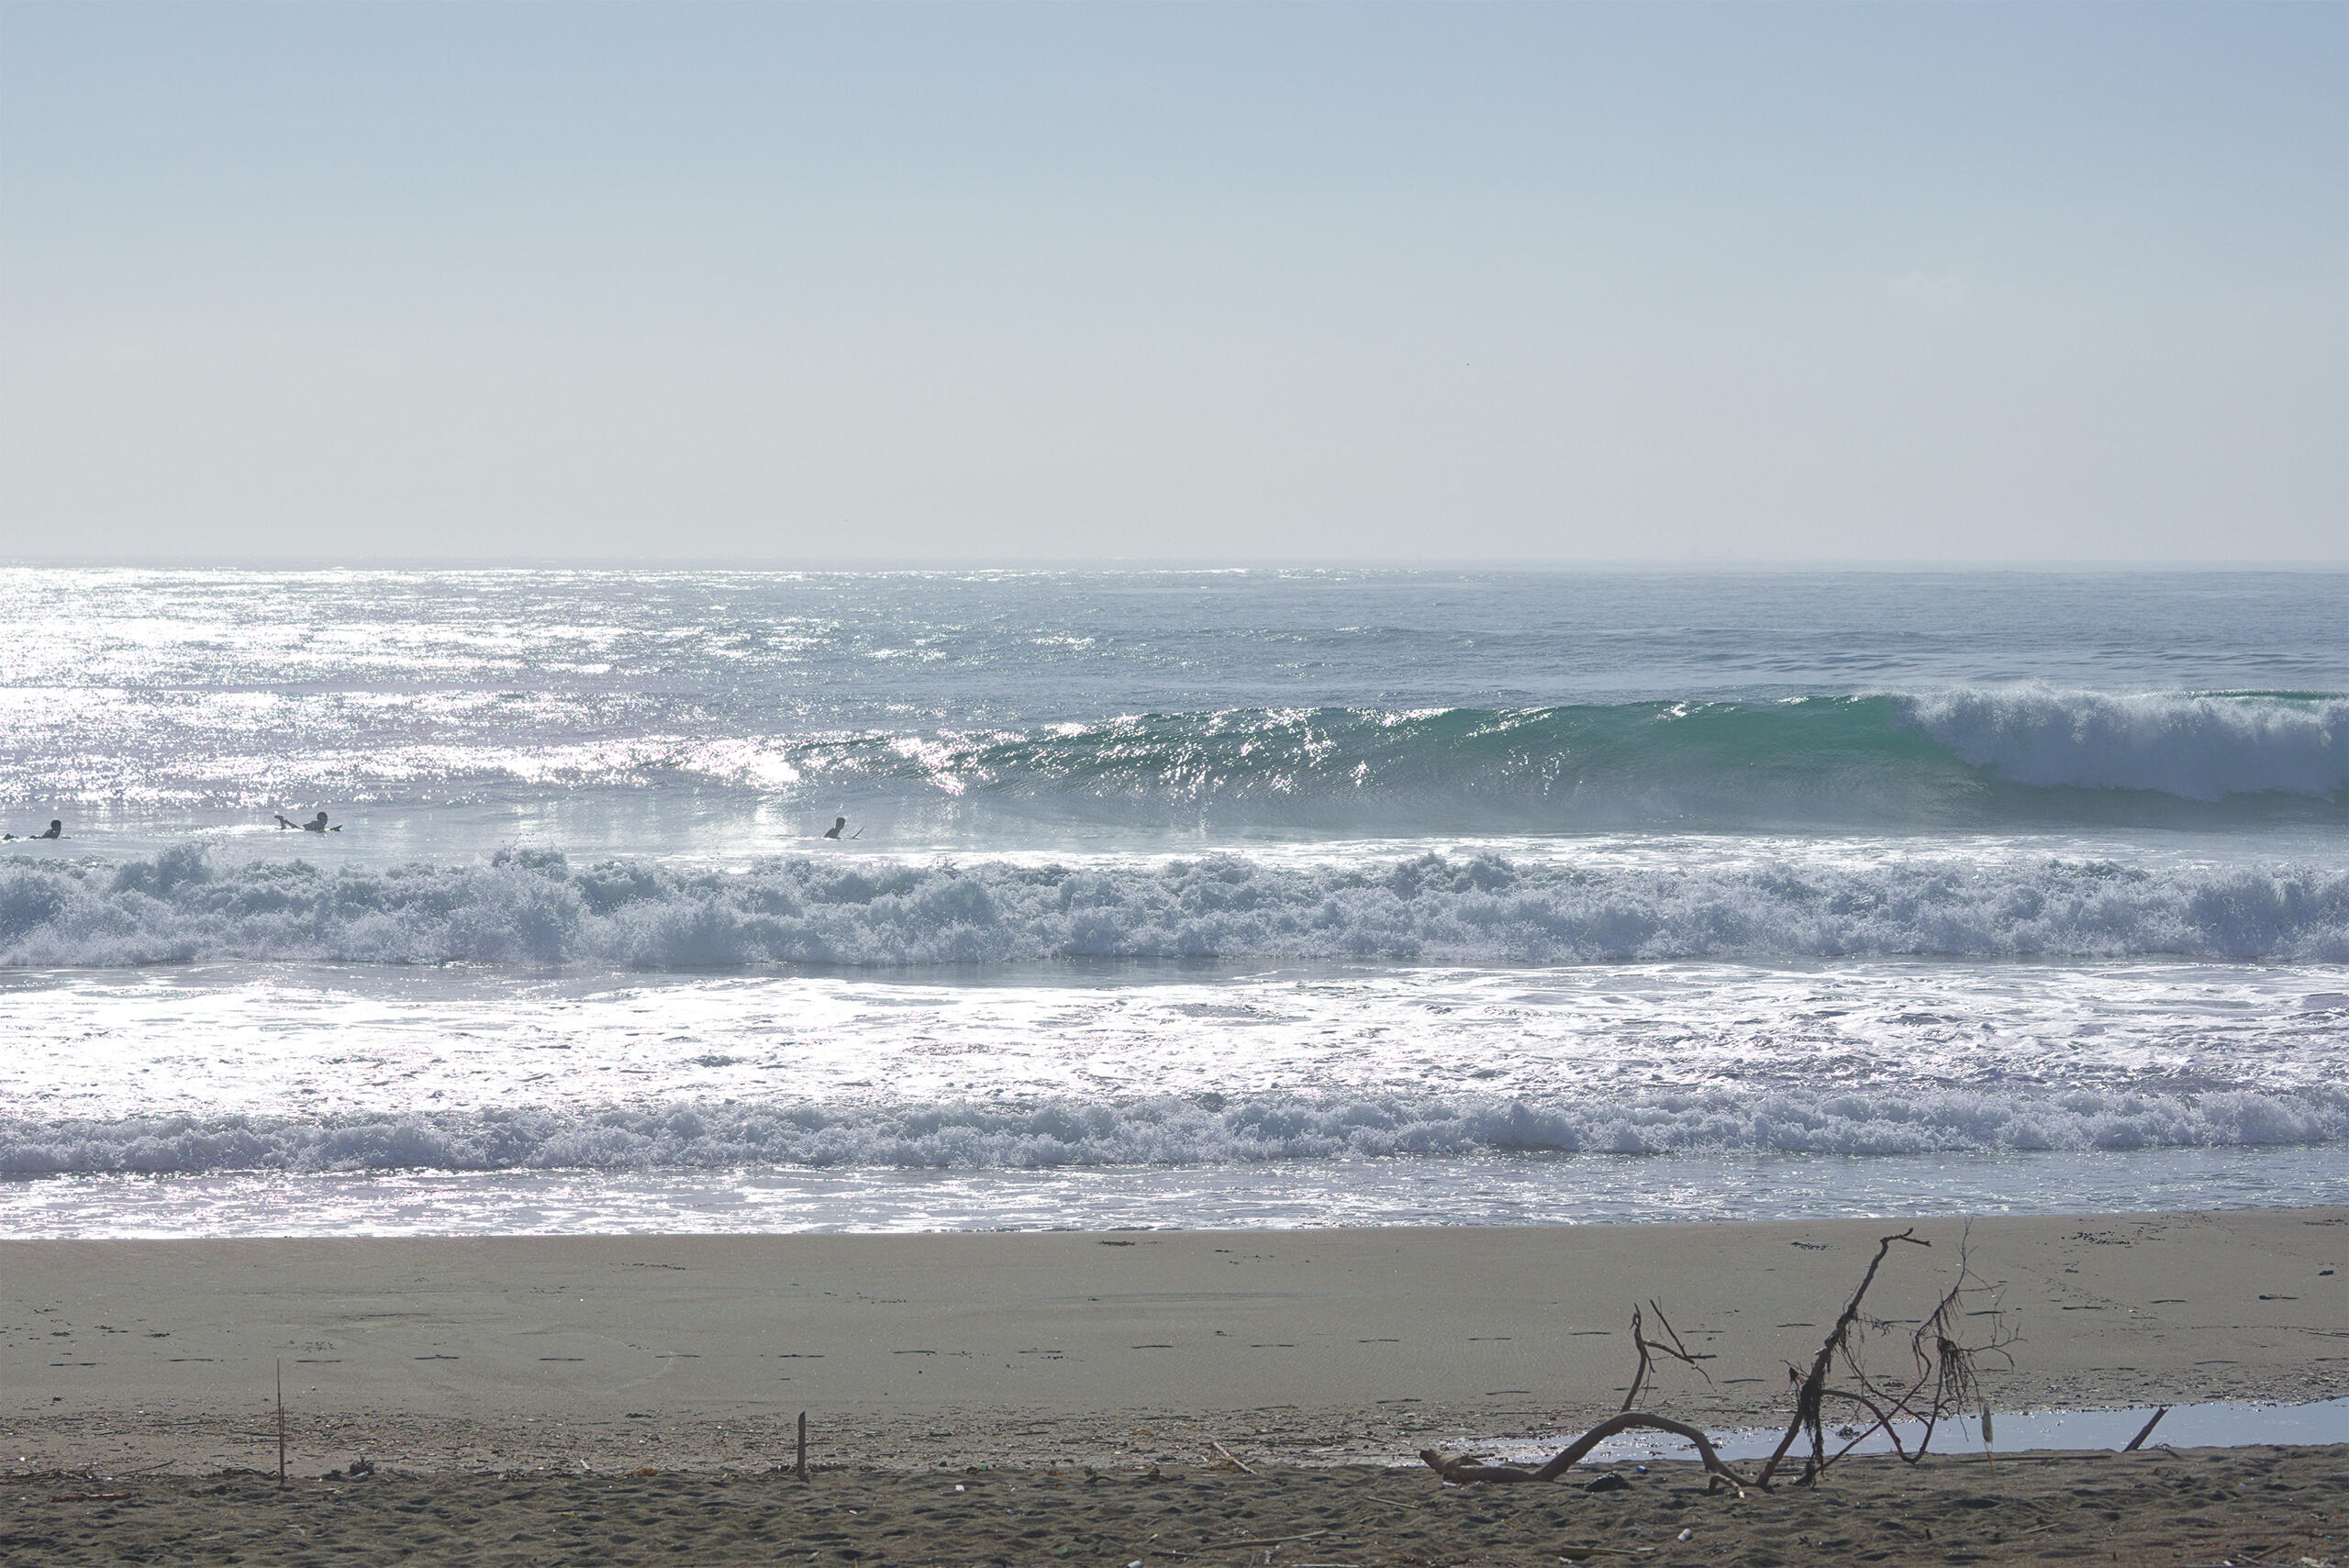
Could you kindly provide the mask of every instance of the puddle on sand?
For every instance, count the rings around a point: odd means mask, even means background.
[[[2349,1397],[2299,1405],[2218,1402],[2171,1406],[2147,1440],[2148,1446],[2204,1447],[2349,1443]],[[2120,1450],[2143,1427],[2157,1407],[2031,1413],[1993,1411],[1993,1453],[2054,1450]],[[1586,1463],[1695,1457],[1694,1446],[1662,1432],[1631,1432],[1609,1440],[1594,1450]],[[1776,1448],[1784,1428],[1709,1432],[1723,1458],[1733,1461],[1765,1459]],[[1940,1425],[1932,1436],[1932,1452],[1962,1455],[1984,1452],[1979,1415]],[[1577,1435],[1567,1432],[1543,1443],[1517,1440],[1485,1446],[1502,1463],[1542,1462]],[[1852,1450],[1854,1454],[1890,1452],[1890,1443],[1879,1433]],[[1914,1428],[1902,1427],[1903,1442],[1913,1442]]]

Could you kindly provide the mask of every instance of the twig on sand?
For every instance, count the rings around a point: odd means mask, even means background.
[[[1271,1537],[1250,1537],[1218,1542],[1200,1544],[1188,1549],[1195,1552],[1260,1547],[1317,1539],[1330,1534],[1330,1530],[1325,1529],[1297,1534]]]
[[[2156,1407],[2154,1414],[2123,1449],[2121,1452],[2133,1452],[2139,1449],[2167,1412],[2168,1407]]]
[[[1259,1473],[1235,1455],[1218,1440],[1210,1438],[1209,1442],[1219,1455],[1242,1473],[1254,1476]]]
[[[287,1465],[285,1413],[283,1394],[283,1362],[280,1357],[276,1362],[276,1437],[278,1451],[278,1466],[277,1484],[282,1488],[285,1485]]]
[[[1631,1410],[1653,1370],[1651,1351],[1660,1351],[1693,1368],[1709,1383],[1709,1375],[1698,1362],[1715,1358],[1712,1354],[1689,1351],[1656,1301],[1652,1297],[1647,1305],[1661,1324],[1669,1342],[1649,1339],[1645,1332],[1642,1309],[1635,1307],[1630,1329],[1639,1358],[1632,1382],[1619,1410]]]

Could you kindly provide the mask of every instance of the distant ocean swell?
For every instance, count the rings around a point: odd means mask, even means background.
[[[2338,868],[2158,869],[2057,857],[1972,863],[1919,857],[1842,867],[1757,859],[1741,865],[1625,867],[1496,855],[1281,864],[1234,856],[1040,865],[1002,862],[916,864],[846,857],[782,859],[741,873],[702,873],[626,860],[575,867],[556,852],[502,852],[490,864],[327,872],[297,860],[219,868],[193,845],[118,867],[21,859],[0,862],[0,966],[110,966],[201,959],[281,959],[393,963],[607,964],[651,969],[779,963],[876,966],[1097,957],[1543,962],[1888,956],[2122,958],[2154,953],[2222,960],[2349,962],[2349,872]]]
[[[2331,1143],[2349,1140],[2349,1090],[2333,1085],[2288,1095],[2228,1092],[2192,1096],[2108,1091],[2044,1092],[1651,1093],[1584,1105],[1385,1096],[1337,1101],[1294,1098],[1166,1098],[1123,1105],[1057,1103],[1023,1108],[964,1106],[851,1107],[690,1104],[592,1113],[521,1110],[386,1117],[328,1123],[265,1119],[173,1118],[51,1123],[0,1118],[0,1174],[178,1173],[273,1169],[298,1171],[847,1167],[1037,1169],[1069,1166],[1193,1165],[1412,1155],[1792,1152],[1856,1156]]]

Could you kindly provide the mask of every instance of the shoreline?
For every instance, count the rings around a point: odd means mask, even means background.
[[[1932,1249],[1898,1249],[1867,1300],[1887,1320],[1920,1318],[1950,1283],[1961,1239],[2020,1341],[2012,1368],[1986,1364],[1983,1385],[2002,1411],[2255,1399],[2298,1404],[2349,1395],[2349,1207],[1965,1218],[1281,1231],[0,1242],[0,1475],[75,1468],[208,1473],[274,1462],[273,1378],[283,1362],[295,1473],[314,1475],[363,1453],[396,1471],[763,1470],[789,1455],[796,1413],[808,1410],[816,1460],[856,1466],[1199,1464],[1223,1441],[1275,1464],[1356,1464],[1470,1440],[1542,1440],[1613,1410],[1632,1371],[1629,1313],[1652,1299],[1709,1362],[1712,1382],[1674,1367],[1642,1404],[1709,1428],[1784,1421],[1787,1364],[1809,1360],[1882,1237],[1912,1225]]]

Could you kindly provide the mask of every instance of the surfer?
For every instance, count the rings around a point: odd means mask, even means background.
[[[828,840],[841,840],[849,820],[844,816],[836,817],[835,823],[821,836]]]
[[[328,816],[325,810],[319,810],[314,819],[300,823],[293,822],[281,814],[273,814],[275,820],[283,829],[297,828],[301,830],[320,833],[342,830],[340,825],[329,829],[328,826]]]
[[[53,819],[45,832],[24,836],[23,841],[52,840],[63,838],[61,819]],[[17,840],[19,836],[11,833],[0,835],[0,841]]]

